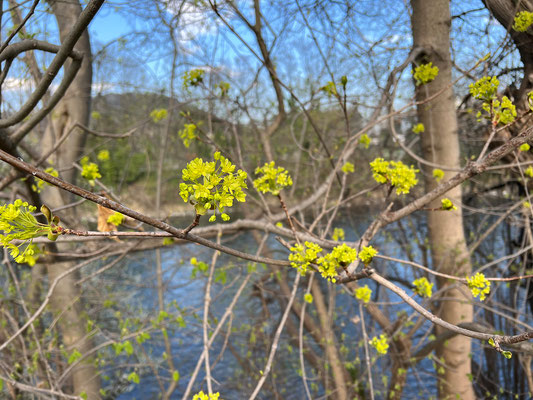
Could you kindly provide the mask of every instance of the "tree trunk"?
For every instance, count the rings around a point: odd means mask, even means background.
[[[524,66],[524,76],[522,81],[518,87],[513,91],[512,96],[516,106],[520,110],[528,110],[527,93],[533,89],[533,41],[532,28],[530,27],[527,32],[518,32],[512,29],[514,22],[514,18],[517,12],[524,11],[533,12],[533,0],[521,0],[518,5],[516,0],[483,0],[484,4],[491,13],[506,30],[508,30],[520,54],[521,60]]]
[[[83,63],[77,75],[65,95],[52,112],[52,122],[47,128],[43,142],[43,151],[47,151],[73,124],[80,123],[87,127],[90,117],[92,72],[91,50],[88,32],[85,31],[74,48],[84,54]],[[81,290],[75,284],[80,274],[72,273],[61,280],[54,291],[51,303],[54,314],[60,316],[59,325],[65,350],[69,353],[77,349],[83,356],[90,351],[94,346],[86,331],[86,322],[83,305],[80,300]],[[54,155],[54,166],[61,171],[62,178],[73,183],[77,173],[72,164],[78,159],[84,143],[85,132],[73,132]],[[84,391],[89,399],[99,399],[100,381],[93,357],[88,357],[74,367],[71,376],[72,393],[78,395]],[[82,11],[79,0],[67,0],[57,1],[48,1],[57,21],[62,43]],[[52,208],[66,204],[70,196],[54,187],[43,192],[43,199]],[[56,277],[74,265],[62,262],[47,265],[49,282],[53,282]]]
[[[434,99],[420,104],[417,109],[419,121],[425,125],[425,132],[421,134],[423,157],[432,162],[442,165],[441,169],[445,170],[445,180],[452,176],[452,172],[446,171],[446,167],[453,168],[460,168],[460,153],[453,90],[451,86],[450,30],[451,22],[449,6],[449,0],[411,0],[413,11],[412,17],[413,45],[422,47],[425,51],[416,61],[418,65],[431,62],[440,69],[435,81],[416,87],[416,101],[423,101],[437,92],[441,93]],[[458,186],[447,193],[447,197],[459,208],[455,211],[437,211],[428,213],[428,226],[433,268],[440,272],[461,277],[471,274],[471,267],[465,241],[462,218],[461,201],[461,187]],[[469,376],[471,369],[470,355],[471,347],[471,339],[457,335],[437,348],[438,365],[444,365],[444,373],[439,374],[440,378],[438,387],[440,399],[476,399]],[[458,287],[444,279],[438,279],[438,289],[444,289],[443,296],[448,299],[440,303],[439,316],[446,321],[455,324],[472,321],[473,307],[471,303],[471,295],[463,288]],[[425,167],[423,172],[427,192],[431,190],[438,184],[432,176],[432,168]],[[440,198],[429,205],[430,208],[440,208]],[[436,328],[437,334],[441,334],[442,328]]]

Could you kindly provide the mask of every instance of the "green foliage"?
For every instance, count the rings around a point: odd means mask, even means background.
[[[346,162],[341,169],[345,174],[352,173],[354,172],[354,164],[350,162]]]
[[[205,262],[199,261],[198,261],[195,256],[190,259],[190,263],[193,265],[193,269],[191,273],[191,277],[192,279],[196,278],[197,274],[200,272],[202,275],[207,276],[209,266]]]
[[[217,151],[214,155],[215,162],[204,162],[201,158],[197,158],[188,163],[186,168],[182,172],[182,179],[186,182],[190,183],[180,183],[180,195],[184,201],[193,204],[198,215],[204,215],[210,210],[215,210],[214,214],[210,217],[209,221],[212,222],[216,220],[216,212],[221,213],[221,217],[225,222],[231,218],[225,212],[225,207],[232,207],[234,199],[240,202],[245,202],[245,194],[242,188],[247,188],[246,183],[247,174],[242,169],[234,173],[236,166],[218,152]]]
[[[45,184],[51,186],[51,184],[40,179],[36,179],[36,184],[32,185],[32,190],[38,193],[40,193]],[[57,178],[59,175],[57,170],[52,167],[47,167],[44,171],[52,176]]]
[[[184,74],[182,78],[183,80],[183,87],[186,89],[193,87],[199,86],[203,81],[204,76],[205,72],[203,70],[199,69],[194,69],[190,71],[189,71]]]
[[[368,286],[368,285],[363,286],[365,287],[360,287],[355,290],[355,297],[359,300],[364,301],[362,302],[367,303],[369,302],[371,297],[372,291]]]
[[[179,382],[180,378],[180,373],[178,371],[174,371],[172,375],[172,378],[174,382]]]
[[[32,240],[37,237],[45,236],[54,241],[61,228],[57,226],[59,219],[52,216],[49,210],[45,215],[48,219],[49,224],[42,224],[38,222],[32,214],[37,208],[17,198],[14,203],[0,206],[0,230],[4,232],[0,237],[0,245],[9,250],[11,255],[17,263],[27,263],[34,266],[39,250],[32,244]],[[11,242],[17,240],[23,242],[17,245]],[[20,250],[21,246],[25,249],[21,252]]]
[[[100,178],[103,176],[99,172],[99,168],[97,164],[89,161],[89,157],[85,156],[80,161],[82,168],[81,174],[84,178],[88,180],[88,181],[91,186],[95,186],[95,180]]]
[[[254,185],[260,192],[265,193],[269,192],[277,196],[283,188],[293,185],[292,179],[285,168],[281,167],[276,168],[274,160],[271,162],[266,164],[262,167],[257,167],[255,171],[255,175],[260,175],[253,183]]]
[[[436,181],[439,182],[441,181],[444,176],[445,175],[443,170],[439,169],[433,169],[433,173],[432,174]]]
[[[375,337],[372,338],[369,342],[370,345],[374,347],[379,354],[383,355],[387,354],[387,349],[388,351],[389,346],[387,342],[387,336],[384,334],[380,334],[379,338]]]
[[[184,128],[178,131],[178,134],[186,148],[189,148],[190,145],[193,140],[197,137],[196,133],[197,127],[196,125],[191,123],[192,124],[184,124]]]
[[[422,277],[418,279],[417,279],[412,282],[415,287],[414,292],[420,296],[429,298],[432,296],[432,292],[433,284],[428,281],[426,277]]]
[[[473,276],[467,278],[467,282],[468,286],[472,293],[473,297],[479,297],[480,300],[483,301],[489,293],[491,284],[486,278],[483,273],[478,272]]]
[[[140,383],[140,378],[138,374],[134,371],[130,373],[127,378],[128,381],[133,383],[138,384]]]
[[[425,127],[423,123],[418,123],[412,127],[412,132],[417,134],[425,132]]]
[[[366,266],[370,264],[374,256],[378,254],[378,251],[371,246],[364,246],[362,250],[360,251],[359,256],[360,259],[365,265]]]
[[[320,90],[328,94],[328,96],[337,96],[338,94],[336,86],[334,82],[331,81],[327,82],[327,84],[320,88]]]
[[[451,200],[447,198],[445,198],[441,200],[441,209],[446,211],[453,210],[457,210],[457,207],[453,204]]]
[[[68,364],[71,364],[78,360],[82,357],[82,354],[76,349],[74,349],[70,355],[68,359]]]
[[[108,217],[107,222],[114,225],[118,227],[118,226],[122,224],[124,220],[124,215],[118,212],[114,212],[113,214]]]
[[[228,93],[230,88],[230,84],[228,82],[222,81],[215,86],[220,90],[220,96],[222,97],[226,97]]]
[[[168,112],[166,109],[160,108],[162,109],[153,109],[155,110],[151,111],[150,116],[155,124],[167,118],[168,114]]]
[[[529,27],[533,24],[533,13],[528,11],[521,11],[516,14],[514,20],[513,28],[515,31],[522,32],[526,32]]]
[[[386,161],[382,158],[377,158],[370,163],[372,170],[374,179],[379,183],[387,183],[396,189],[396,194],[405,194],[409,193],[410,189],[418,183],[416,176],[416,173],[420,171],[412,166],[408,167],[400,161]]]
[[[412,72],[417,86],[428,83],[432,81],[437,77],[439,70],[438,66],[433,66],[432,62],[420,65],[415,68]]]

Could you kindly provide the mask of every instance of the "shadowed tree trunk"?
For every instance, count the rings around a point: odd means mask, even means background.
[[[450,29],[451,21],[449,7],[449,0],[411,0],[413,11],[412,18],[413,45],[422,47],[425,51],[416,61],[417,65],[430,62],[439,68],[439,73],[435,80],[427,84],[416,86],[416,101],[423,101],[437,92],[441,92],[436,98],[418,105],[418,121],[424,124],[425,132],[421,134],[423,158],[441,165],[445,173],[445,180],[454,174],[445,168],[460,168],[460,153],[453,91],[451,86]],[[437,211],[428,213],[428,226],[433,268],[440,272],[462,277],[471,273],[471,267],[465,241],[461,207],[461,187],[458,186],[447,193],[447,197],[459,208],[455,211]],[[440,399],[476,399],[469,377],[471,370],[470,354],[471,348],[471,339],[457,335],[437,348],[438,365],[445,366],[438,385]],[[454,324],[472,321],[473,309],[468,291],[444,279],[438,279],[438,289],[444,289],[443,296],[447,300],[440,302],[438,314],[442,319]],[[438,184],[432,176],[432,168],[425,167],[423,172],[427,192],[431,190]],[[432,208],[439,208],[441,204],[439,199],[428,205]],[[436,327],[437,334],[442,333],[442,328]]]

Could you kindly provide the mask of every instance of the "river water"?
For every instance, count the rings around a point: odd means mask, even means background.
[[[243,278],[251,273],[253,283],[261,280],[266,293],[266,299],[262,302],[252,284],[248,284],[237,304],[231,320],[231,334],[226,341],[226,331],[216,339],[210,353],[215,390],[226,400],[247,398],[253,389],[265,364],[269,341],[277,327],[282,310],[273,293],[276,287],[274,275],[267,266],[252,266],[248,263],[223,255],[218,260],[212,293],[211,320],[221,318]],[[175,321],[168,330],[174,364],[180,375],[179,384],[172,398],[181,398],[203,348],[203,334],[202,327],[204,291],[207,280],[200,272],[192,279],[194,267],[190,261],[193,256],[209,265],[213,251],[194,244],[165,246],[161,251],[161,256],[166,288],[165,299],[168,309]],[[115,295],[112,310],[121,312],[119,319],[153,320],[157,318],[156,251],[135,252],[100,278]],[[103,386],[119,379],[122,383],[118,400],[159,399],[160,387],[146,361],[161,364],[159,371],[163,378],[170,379],[167,372],[161,330],[155,329],[141,351],[137,343],[132,357],[119,356],[113,365],[105,366],[104,373],[111,378]],[[353,364],[352,372],[365,388],[368,383],[364,360],[364,352],[358,302],[340,288],[331,286],[328,293],[335,304],[335,329],[344,360]],[[414,217],[388,229],[372,243],[384,255],[424,262],[427,257],[424,247],[426,226],[423,217]],[[275,386],[282,399],[305,399],[300,369],[298,349],[285,330],[280,343],[272,375],[266,384]],[[403,399],[428,398],[436,395],[434,362],[425,360],[410,370]],[[373,299],[394,322],[401,313],[407,313],[414,322],[420,317],[410,309],[393,293],[375,286],[371,280],[362,282],[373,289]],[[420,276],[420,272],[403,264],[376,260],[373,267],[410,292],[412,280]],[[504,254],[508,239],[500,227],[473,256],[474,264],[482,265],[488,259]],[[372,375],[377,398],[383,398],[386,392],[390,362],[387,356],[378,357],[371,348],[373,358]],[[344,228],[348,242],[357,240],[368,224],[368,216],[346,213],[335,226]],[[249,233],[242,233],[223,242],[228,246],[252,253],[256,252],[256,244]],[[311,367],[307,364],[306,372],[314,398],[323,398],[325,394]],[[425,345],[432,330],[427,321],[422,324],[414,338],[415,345]],[[477,231],[495,219],[470,217],[468,232],[473,232],[472,240],[477,236]],[[274,258],[286,259],[288,253],[272,236],[267,243]],[[382,330],[365,315],[366,326],[369,336],[379,335]],[[206,389],[203,367],[196,380],[193,393]],[[480,354],[476,361],[482,368],[485,364],[479,342],[474,344],[473,355]],[[127,375],[135,370],[140,376],[140,384],[128,382]],[[302,302],[306,280],[302,280],[297,298]],[[504,273],[505,263],[500,263],[489,271]],[[258,397],[264,399],[274,398],[270,391]],[[292,285],[294,270],[288,273],[288,284]],[[518,298],[523,297],[524,290],[518,290]],[[507,234],[516,235],[512,226]],[[268,308],[269,318],[262,317]],[[309,339],[312,349],[317,346]],[[310,314],[316,315],[311,305]]]

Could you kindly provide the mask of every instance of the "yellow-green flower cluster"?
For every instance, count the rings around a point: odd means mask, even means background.
[[[0,206],[0,231],[4,231],[0,236],[0,245],[9,249],[11,255],[17,263],[22,263],[26,262],[31,265],[35,264],[37,250],[36,246],[32,246],[32,239],[36,237],[48,235],[51,231],[51,226],[39,223],[32,214],[37,208],[17,198],[14,203]],[[11,242],[18,239],[21,243],[16,245]],[[25,246],[23,250],[21,251],[21,246]]]
[[[368,285],[363,286],[365,287],[360,287],[355,290],[355,297],[359,300],[364,301],[362,302],[367,303],[369,302],[371,297],[372,291],[368,286]]]
[[[369,344],[375,348],[378,353],[383,355],[387,354],[387,349],[388,351],[389,346],[387,342],[387,337],[385,334],[381,334],[379,338],[375,337],[372,338],[369,342]]]
[[[225,212],[225,207],[232,207],[234,199],[240,202],[245,202],[245,194],[242,188],[247,188],[246,183],[247,173],[239,169],[235,174],[236,166],[218,152],[217,151],[214,155],[215,162],[204,162],[201,158],[197,158],[188,163],[186,168],[182,170],[182,179],[186,182],[190,183],[180,183],[180,195],[185,202],[189,202],[194,205],[197,214],[202,215],[206,214],[210,210],[215,210],[215,212],[208,221],[212,222],[216,220],[216,212],[221,213],[221,217],[225,222],[231,218]]]
[[[108,161],[110,158],[110,154],[109,150],[105,149],[104,149],[100,151],[97,156],[97,159],[101,161]]]
[[[530,150],[530,145],[527,143],[523,143],[519,148],[520,151],[526,152]]]
[[[370,264],[374,256],[378,254],[378,251],[371,246],[365,246],[360,252],[359,254],[359,258],[364,264],[366,266]]]
[[[494,114],[493,123],[500,123],[504,125],[508,124],[514,121],[517,115],[516,108],[514,104],[506,97],[508,96],[503,96],[501,101],[495,98],[492,102],[492,109]],[[484,111],[490,112],[490,107],[486,102],[483,106]]]
[[[211,394],[206,394],[202,391],[198,392],[200,393],[194,395],[193,400],[221,400],[223,399],[219,399],[220,394],[219,392]]]
[[[428,281],[426,277],[422,277],[422,278],[417,279],[412,282],[415,287],[414,292],[420,296],[429,298],[432,296],[432,292],[433,284]]]
[[[417,123],[417,124],[413,126],[412,131],[413,133],[417,134],[425,132],[425,127],[423,123]]]
[[[366,133],[364,134],[363,134],[359,140],[359,143],[366,149],[368,149],[371,142],[371,141],[368,135]]]
[[[517,115],[516,109],[515,105],[511,102],[507,96],[503,96],[501,102],[496,96],[499,85],[499,80],[495,77],[484,76],[475,83],[469,85],[470,92],[475,98],[483,101],[482,108],[489,116],[493,124],[508,124],[514,121]],[[481,112],[478,112],[477,117],[481,118]]]
[[[473,276],[467,278],[468,286],[472,293],[474,297],[478,297],[482,302],[490,292],[490,287],[491,283],[486,278],[483,274],[478,272]]]
[[[317,260],[318,269],[322,276],[329,281],[334,282],[336,281],[335,277],[337,276],[337,268],[347,266],[357,258],[357,251],[344,243],[341,245],[336,247],[329,253]]]
[[[316,264],[318,270],[323,278],[331,282],[335,282],[338,268],[347,266],[357,258],[357,251],[345,244],[336,247],[329,253],[321,257],[318,256],[323,250],[319,245],[306,241],[303,245],[297,244],[290,249],[289,261],[291,261],[291,266],[297,269],[303,276],[308,270],[311,263]]]
[[[35,192],[40,193],[42,189],[45,184],[50,185],[50,184],[40,179],[36,180],[36,185],[32,185],[32,190]],[[47,167],[44,171],[52,176],[57,177],[59,176],[58,171],[52,167]]]
[[[292,185],[292,179],[285,168],[281,167],[276,168],[274,160],[271,162],[266,164],[262,167],[257,167],[255,171],[255,175],[262,175],[254,181],[254,185],[260,192],[265,193],[269,192],[277,196],[283,188]]]
[[[524,172],[528,177],[533,178],[533,167],[531,166],[529,166]]]
[[[122,224],[125,217],[124,216],[124,215],[118,212],[114,212],[113,214],[108,217],[107,222],[116,226],[118,226]]]
[[[439,169],[433,169],[433,173],[432,174],[436,181],[439,182],[444,176],[445,175],[443,170]]]
[[[346,162],[341,169],[345,174],[352,173],[354,172],[354,164],[350,162]]]
[[[304,301],[309,304],[312,304],[313,302],[313,297],[311,293],[306,293],[304,296]]]
[[[97,164],[89,161],[89,157],[85,156],[80,161],[82,167],[81,176],[87,179],[90,185],[93,186],[95,185],[95,180],[102,177],[100,173],[99,174],[99,169]]]
[[[457,210],[457,208],[452,202],[452,201],[447,198],[445,198],[441,200],[441,209],[446,211],[451,210]]]
[[[429,63],[420,65],[421,66],[416,67],[412,73],[416,81],[417,86],[428,83],[432,81],[437,77],[439,70],[438,66],[433,66],[432,62]]]
[[[184,128],[183,129],[178,131],[178,134],[186,148],[189,148],[190,145],[193,140],[197,137],[196,132],[197,126],[194,124],[184,124]]]
[[[420,171],[412,166],[408,167],[400,161],[386,161],[382,158],[377,158],[370,163],[373,173],[373,178],[379,183],[387,183],[396,188],[396,194],[405,194],[409,193],[410,189],[418,183],[416,176],[416,173]]]
[[[297,269],[304,276],[309,268],[311,262],[317,262],[318,254],[323,250],[320,246],[314,243],[306,241],[304,245],[298,244],[290,248],[291,252],[289,256],[289,261],[291,261],[291,266]]]
[[[522,32],[526,32],[529,27],[533,24],[533,13],[528,11],[521,11],[516,14],[514,20],[513,28],[515,31]]]
[[[168,114],[168,111],[165,109],[154,109],[150,114],[150,116],[155,124],[167,118]]]
[[[489,102],[496,97],[497,90],[499,86],[499,81],[497,77],[493,77],[485,76],[480,79],[474,83],[470,84],[469,87],[470,92],[474,98],[481,100],[485,102]]]
[[[334,231],[332,237],[334,241],[344,240],[345,238],[345,234],[344,229],[340,228],[334,228]]]
[[[204,71],[200,69],[193,69],[193,70],[186,72],[185,73],[182,78],[183,80],[183,86],[184,88],[195,87],[199,85],[203,80],[204,75]]]

